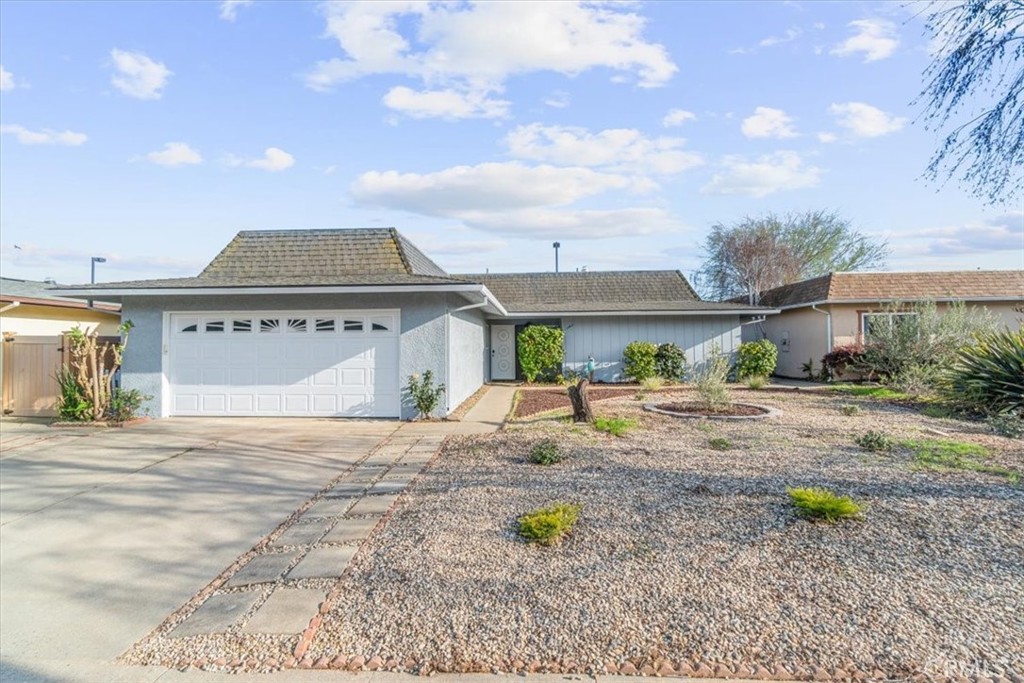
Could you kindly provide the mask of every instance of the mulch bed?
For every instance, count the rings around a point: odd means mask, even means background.
[[[521,397],[514,414],[514,418],[521,418],[560,408],[571,408],[571,403],[565,388],[553,388],[549,389],[538,389],[524,390],[520,392]],[[590,401],[594,401],[635,395],[640,387],[624,388],[595,386],[591,385],[586,392]]]
[[[718,416],[742,417],[762,415],[766,414],[768,410],[747,404],[732,404],[721,409],[715,410],[709,408],[703,404],[695,402],[671,402],[658,404],[654,407],[662,410],[679,413],[700,415],[713,417]]]

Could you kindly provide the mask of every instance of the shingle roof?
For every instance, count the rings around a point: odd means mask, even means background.
[[[722,310],[752,311],[750,306],[701,301],[697,294],[679,271],[665,271],[602,271],[555,273],[471,274],[458,276],[469,281],[483,283],[502,303],[510,313],[550,313],[648,311],[652,312]]]
[[[198,276],[213,279],[264,279],[269,275],[281,278],[307,278],[311,280],[331,280],[335,278],[370,275],[419,275],[447,277],[447,273],[413,246],[393,228],[374,229],[241,231]]]
[[[780,308],[800,306],[818,302],[865,301],[906,301],[932,299],[955,300],[1003,299],[1008,300],[1024,299],[1024,270],[984,271],[908,272],[838,272],[769,290],[761,295],[761,304]]]
[[[103,283],[94,288],[129,288],[151,289],[205,287],[310,286],[434,284],[462,282],[453,278],[393,228],[337,229],[240,231],[197,277]],[[74,289],[91,289],[86,284]]]

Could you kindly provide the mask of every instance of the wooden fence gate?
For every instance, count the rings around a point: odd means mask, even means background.
[[[68,363],[69,347],[63,336],[26,336],[15,335],[4,338],[2,362],[2,414],[27,417],[52,417],[57,415],[57,403],[60,391],[56,375],[63,365]],[[100,342],[118,342],[119,337],[100,337]]]
[[[38,417],[55,417],[59,389],[55,376],[62,364],[63,340],[61,336],[13,336],[3,340],[3,413],[17,416]]]

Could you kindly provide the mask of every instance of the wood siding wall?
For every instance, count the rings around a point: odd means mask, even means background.
[[[702,363],[716,342],[722,352],[732,354],[740,344],[741,327],[738,316],[642,316],[607,316],[564,318],[562,324],[565,334],[565,364],[568,369],[580,372],[584,371],[588,356],[592,354],[596,361],[595,380],[609,382],[628,381],[623,372],[623,350],[628,343],[639,340],[657,343],[673,342],[685,351],[688,368]]]

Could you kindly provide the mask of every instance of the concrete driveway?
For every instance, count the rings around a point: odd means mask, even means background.
[[[321,488],[399,428],[400,422],[291,419],[195,419],[160,420],[127,428],[97,431],[20,429],[0,422],[0,679],[5,681],[152,681],[169,672],[161,668],[129,668],[113,664],[117,658]]]

